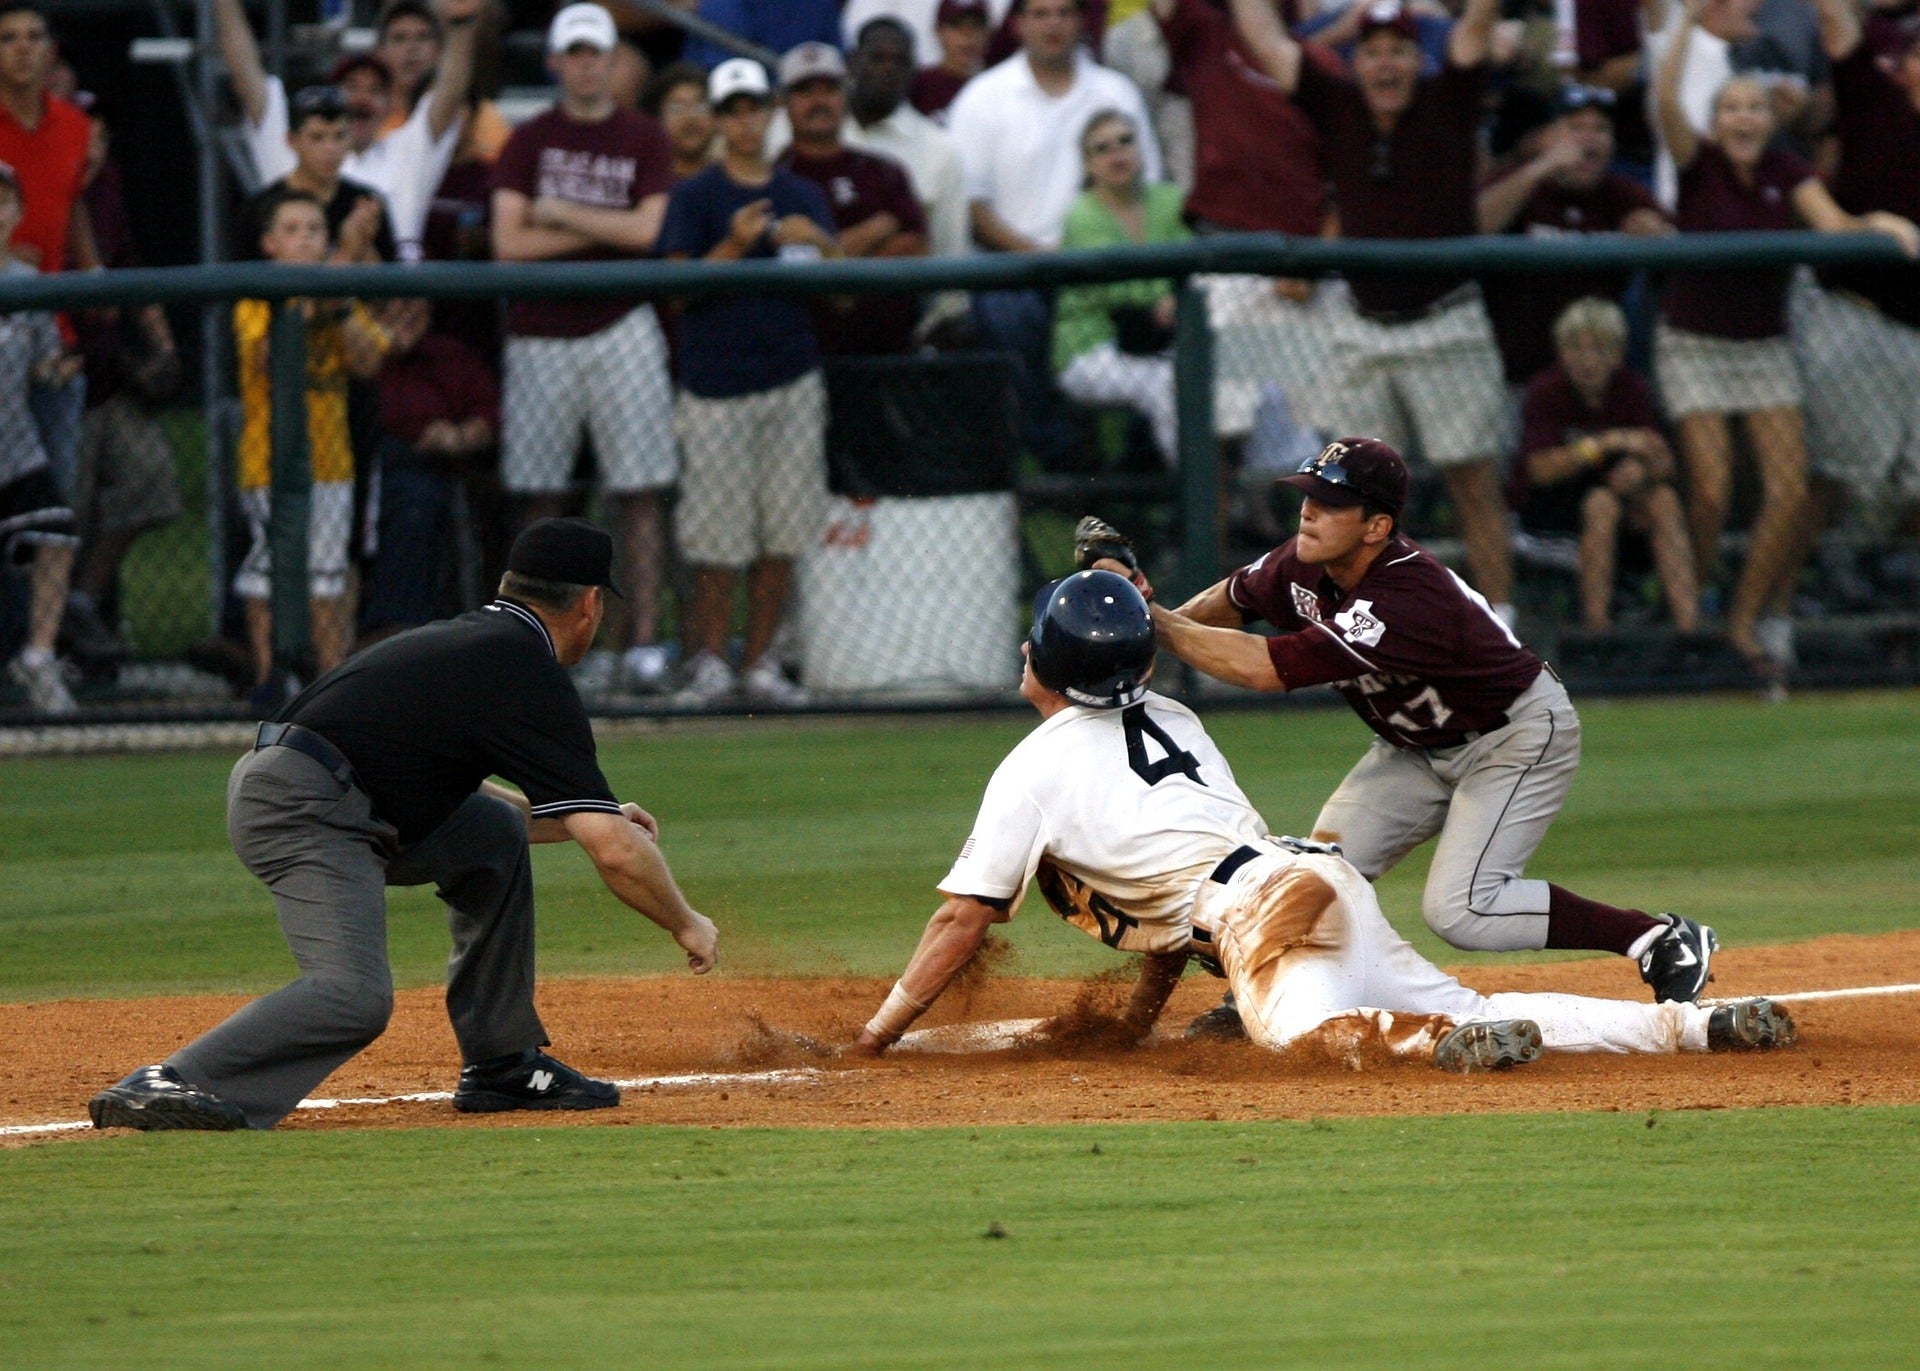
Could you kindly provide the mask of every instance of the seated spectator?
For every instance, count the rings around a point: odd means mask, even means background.
[[[475,23],[484,0],[437,0],[441,22],[448,34],[433,85],[398,131],[383,131],[395,106],[394,77],[384,61],[370,53],[351,55],[335,67],[328,84],[337,87],[346,110],[349,149],[339,173],[374,189],[385,199],[399,260],[418,261],[430,202],[454,156],[464,122],[472,72]],[[288,143],[290,105],[281,79],[267,74],[240,0],[214,0],[218,39],[240,106],[249,154],[262,183],[271,184],[295,169],[297,158]]]
[[[743,687],[748,700],[777,707],[805,703],[805,692],[784,677],[770,649],[789,595],[793,561],[814,544],[826,506],[825,398],[816,339],[804,304],[775,294],[700,297],[688,302],[681,317],[678,358],[683,382],[675,421],[685,457],[675,537],[695,583],[684,616],[686,683],[676,700],[695,707],[717,703]],[[663,257],[722,261],[777,257],[803,261],[841,255],[829,206],[813,183],[771,164],[765,151],[773,94],[763,67],[737,58],[714,69],[708,91],[723,141],[720,162],[673,189],[658,245]],[[735,593],[743,571],[747,581],[747,621],[742,673],[737,676],[725,655]]]
[[[383,195],[373,187],[340,174],[348,154],[347,107],[337,86],[310,86],[299,91],[290,102],[287,143],[296,159],[293,168],[246,200],[242,206],[241,231],[236,237],[245,257],[257,257],[264,209],[277,204],[283,192],[293,189],[312,196],[324,206],[336,263],[369,263],[396,260],[397,248]]]
[[[968,207],[957,149],[950,134],[906,101],[913,72],[909,34],[900,22],[882,16],[861,26],[848,59],[849,85],[847,100],[850,117],[842,126],[841,139],[850,147],[891,157],[905,166],[926,218],[929,253],[934,256],[959,256],[970,251]]]
[[[1542,131],[1535,155],[1487,184],[1477,195],[1477,216],[1480,232],[1559,237],[1606,233],[1665,235],[1674,228],[1642,185],[1609,170],[1613,157],[1615,96],[1605,88],[1574,85],[1560,92],[1557,118]],[[1553,324],[1572,302],[1591,296],[1619,301],[1632,279],[1629,272],[1584,271],[1531,275],[1493,274],[1483,282],[1509,385],[1521,385],[1553,363]]]
[[[108,623],[109,607],[117,605],[120,567],[137,538],[176,519],[182,513],[173,452],[156,413],[181,381],[181,366],[165,311],[157,305],[86,311],[74,316],[80,351],[85,363],[87,408],[81,429],[74,510],[81,545],[61,633],[71,652],[85,666],[107,666],[126,656],[127,644]],[[119,169],[110,156],[107,124],[96,115],[85,198],[99,256],[105,268],[118,270],[141,266],[123,199]]]
[[[779,54],[810,41],[836,46],[840,43],[839,0],[699,0],[696,15],[745,41]],[[703,39],[690,37],[683,52],[686,59],[710,69],[735,56],[732,51]]]
[[[352,617],[348,602],[349,545],[353,522],[354,466],[347,421],[347,377],[369,378],[378,371],[388,338],[358,301],[301,300],[295,306],[306,320],[308,457],[311,473],[308,561],[311,639],[319,673],[343,661],[349,643]],[[252,544],[233,581],[234,593],[243,603],[256,680],[249,703],[259,717],[269,717],[298,687],[275,675],[271,606],[273,569],[269,536],[272,502],[272,400],[269,359],[271,308],[266,300],[237,301],[233,315],[243,423],[238,452],[238,498],[251,530]],[[299,191],[285,191],[265,215],[260,251],[267,260],[286,265],[315,265],[327,260],[330,249],[323,208],[316,198]]]
[[[77,709],[54,652],[67,597],[76,544],[72,511],[57,489],[28,404],[29,387],[36,382],[57,384],[78,374],[81,359],[66,352],[52,314],[36,311],[0,315],[0,555],[6,568],[30,567],[30,597],[25,642],[7,664],[7,678],[24,689],[33,708],[47,714],[71,714]],[[12,168],[0,162],[0,242],[17,230],[22,213],[22,194]],[[35,268],[8,257],[0,265],[0,276],[32,276]]]
[[[1810,453],[1817,476],[1816,493],[1835,503],[1842,492],[1852,497],[1858,519],[1870,528],[1899,528],[1920,509],[1920,316],[1920,265],[1877,262],[1822,268],[1822,288],[1796,291],[1793,303],[1793,343],[1806,382]],[[1844,0],[1820,0],[1820,21],[1833,75],[1840,157],[1832,198],[1850,214],[1864,216],[1879,211],[1920,221],[1920,24],[1909,31],[1894,61],[1877,61],[1851,4]]]
[[[1127,406],[1149,420],[1161,458],[1170,468],[1178,463],[1178,434],[1172,354],[1176,299],[1170,281],[1132,280],[1062,289],[1057,302],[1053,352],[1060,388],[1069,398],[1089,406]],[[1143,183],[1138,128],[1131,117],[1116,110],[1094,114],[1080,140],[1089,188],[1070,206],[1062,232],[1062,249],[1176,242],[1192,236],[1182,220],[1182,196],[1176,185]]]
[[[672,148],[672,179],[676,185],[705,169],[713,160],[715,124],[706,96],[707,72],[691,63],[679,62],[662,69],[650,82],[641,100],[641,110],[660,123]]]
[[[829,203],[843,256],[881,258],[926,256],[927,220],[903,166],[891,158],[846,147],[840,137],[847,110],[846,65],[838,50],[823,44],[803,44],[782,57],[778,75],[794,140],[775,165],[816,184]],[[818,299],[811,312],[821,351],[828,356],[898,354],[910,350],[918,315],[918,300],[914,295],[866,293],[847,299]]]
[[[1552,333],[1560,360],[1528,383],[1522,405],[1522,459],[1514,484],[1520,525],[1530,533],[1578,536],[1582,624],[1589,632],[1610,629],[1612,600],[1623,542],[1650,550],[1676,630],[1691,634],[1698,626],[1698,588],[1681,503],[1673,486],[1674,462],[1650,386],[1623,365],[1628,325],[1619,306],[1596,297],[1576,301],[1558,318]]]
[[[563,514],[571,491],[574,460],[584,434],[591,434],[615,545],[616,576],[627,595],[610,627],[626,688],[649,691],[665,686],[671,657],[659,638],[660,596],[665,575],[664,501],[677,476],[667,349],[654,307],[638,297],[519,300],[508,306],[502,484],[521,500],[524,523]],[[556,106],[518,128],[496,166],[493,221],[495,256],[504,261],[619,261],[651,255],[671,188],[672,151],[661,128],[643,113],[615,106],[611,94],[612,54],[618,38],[610,14],[594,3],[563,7],[548,30],[548,62],[561,83]]]
[[[457,482],[463,470],[492,450],[499,432],[499,389],[480,355],[457,338],[430,331],[433,311],[424,300],[397,301],[382,320],[392,343],[378,375],[380,491],[376,545],[360,616],[362,644],[435,619],[442,561]]]
[[[1675,419],[1689,479],[1689,513],[1695,553],[1703,581],[1713,577],[1730,497],[1732,474],[1731,416],[1742,417],[1761,472],[1762,502],[1750,532],[1746,561],[1726,609],[1726,635],[1759,678],[1777,682],[1787,664],[1780,646],[1769,652],[1755,632],[1762,614],[1788,600],[1805,550],[1809,513],[1801,382],[1784,332],[1788,272],[1779,269],[1674,272],[1670,275],[1657,337],[1657,371],[1667,410]],[[1881,231],[1897,239],[1910,256],[1920,250],[1920,232],[1911,221],[1882,210],[1855,217],[1838,206],[1810,165],[1787,151],[1769,147],[1775,124],[1766,85],[1753,77],[1730,78],[1714,99],[1710,132],[1696,136],[1679,96],[1698,13],[1721,0],[1689,0],[1655,82],[1656,118],[1679,173],[1678,223],[1682,231],[1782,230],[1804,225],[1823,232]]]
[[[937,62],[923,62],[910,87],[909,98],[915,110],[945,124],[947,113],[963,87],[983,70],[992,20],[986,0],[940,0],[935,17],[934,30],[940,54]]]
[[[1020,0],[1013,12],[1023,48],[970,82],[953,106],[949,125],[960,153],[975,241],[993,252],[1037,252],[1057,247],[1068,209],[1082,186],[1079,136],[1091,115],[1109,108],[1128,115],[1138,128],[1144,179],[1161,181],[1163,168],[1141,95],[1125,77],[1097,65],[1082,49],[1082,0]],[[1045,464],[1067,457],[1077,443],[1073,423],[1058,403],[1051,384],[1052,303],[1050,293],[1036,290],[990,290],[974,294],[975,320],[985,345],[1016,354],[1022,363],[1018,383],[1022,436],[1030,452]]]

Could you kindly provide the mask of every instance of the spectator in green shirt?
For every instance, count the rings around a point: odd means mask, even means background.
[[[1177,461],[1177,433],[1172,354],[1175,301],[1171,282],[1163,279],[1127,281],[1062,289],[1056,307],[1053,359],[1061,391],[1085,406],[1133,408],[1149,421],[1163,459],[1171,466]],[[1175,184],[1144,184],[1138,130],[1131,116],[1109,108],[1093,115],[1080,138],[1087,187],[1067,211],[1060,247],[1070,249],[1175,242],[1191,236],[1182,219],[1183,194]]]

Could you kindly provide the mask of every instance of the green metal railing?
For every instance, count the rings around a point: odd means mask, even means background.
[[[1036,254],[912,260],[562,263],[426,263],[412,266],[294,267],[253,263],[0,279],[0,312],[162,304],[208,304],[250,298],[272,301],[273,501],[270,531],[276,652],[288,657],[307,640],[307,518],[311,478],[307,457],[305,328],[290,301],[305,297],[467,299],[580,297],[600,294],[678,298],[723,294],[805,294],[1041,288],[1145,278],[1172,278],[1179,287],[1175,350],[1180,422],[1180,595],[1199,589],[1216,573],[1217,454],[1212,418],[1212,342],[1204,297],[1190,286],[1194,275],[1220,273],[1313,277],[1348,272],[1549,274],[1563,271],[1773,267],[1905,261],[1896,243],[1881,234],[1694,233],[1657,238],[1614,236],[1538,239],[1512,235],[1418,241],[1327,241],[1274,234],[1219,235],[1172,244]]]

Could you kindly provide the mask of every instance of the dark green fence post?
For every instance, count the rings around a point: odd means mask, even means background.
[[[1219,460],[1214,421],[1214,355],[1206,293],[1184,278],[1178,285],[1174,369],[1177,411],[1180,483],[1180,567],[1176,595],[1167,597],[1168,604],[1178,603],[1212,583],[1218,576],[1218,540]]]
[[[274,657],[278,668],[288,668],[294,657],[309,641],[308,561],[311,478],[307,404],[307,324],[298,301],[279,300],[273,303],[270,333],[271,441],[271,510],[269,528]]]

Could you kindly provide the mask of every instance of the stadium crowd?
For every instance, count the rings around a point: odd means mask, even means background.
[[[302,84],[270,75],[243,0],[213,0],[251,182],[230,231],[234,254],[291,263],[804,259],[1046,252],[1251,230],[1368,239],[1762,230],[1879,231],[1920,252],[1920,6],[1913,0],[838,0],[675,0],[776,61],[770,67],[622,1],[390,0],[370,14],[375,41]],[[671,692],[683,703],[802,704],[789,611],[795,563],[819,535],[828,499],[826,440],[833,359],[983,348],[1014,355],[1021,445],[1042,467],[1073,467],[1118,440],[1156,466],[1178,463],[1171,282],[840,298],[569,299],[489,305],[307,300],[311,672],[364,643],[460,607],[447,551],[457,523],[475,527],[488,581],[516,528],[587,507],[613,532],[622,599],[579,676],[585,691]],[[1379,434],[1423,464],[1461,539],[1469,581],[1512,624],[1515,556],[1557,547],[1574,559],[1583,626],[1613,623],[1623,570],[1646,571],[1676,631],[1713,624],[1763,682],[1790,666],[1792,593],[1823,529],[1916,530],[1920,483],[1920,267],[1489,277],[1355,273],[1342,280],[1205,278],[1223,376],[1217,423],[1240,467],[1245,521],[1274,538],[1273,476],[1334,434]],[[0,319],[0,517],[16,602],[6,675],[43,712],[72,711],[70,658],[106,669],[127,653],[115,608],[128,550],[183,507],[160,413],[183,373],[165,312],[150,308]],[[0,0],[0,210],[13,272],[114,269],[139,262],[106,124],[32,0]],[[271,652],[269,309],[244,300],[231,311],[238,431],[231,643],[208,648],[263,716],[299,684]],[[539,28],[552,103],[523,117],[500,101],[502,32]],[[1744,541],[1723,535],[1754,504]]]

